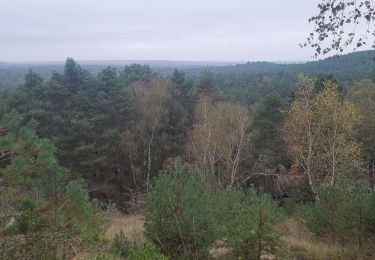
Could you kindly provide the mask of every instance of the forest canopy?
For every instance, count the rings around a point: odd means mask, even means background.
[[[276,225],[298,221],[321,239],[345,246],[351,243],[358,246],[352,254],[370,253],[374,234],[373,211],[375,170],[373,113],[375,100],[375,72],[370,65],[372,52],[363,52],[336,59],[329,59],[315,63],[295,65],[249,64],[229,67],[217,67],[191,73],[176,69],[170,74],[160,73],[145,65],[133,64],[123,68],[107,67],[94,75],[71,58],[67,59],[63,70],[45,78],[30,69],[19,87],[1,92],[0,115],[0,136],[1,240],[2,257],[46,256],[57,257],[70,257],[88,250],[104,256],[134,257],[141,255],[158,259],[185,257],[202,258],[209,257],[211,248],[221,241],[231,254],[249,259],[256,259],[268,252],[278,256],[297,253],[285,244],[285,232]],[[110,241],[104,242],[105,213],[112,203],[124,214],[141,214],[145,216],[145,243],[132,245],[124,234],[118,234]],[[352,78],[344,62],[362,64],[364,56],[366,70]],[[321,70],[325,66],[339,72],[330,74]],[[107,245],[107,249],[98,250],[98,244]],[[265,65],[265,73],[255,67]],[[351,230],[357,235],[351,238],[347,230]],[[297,73],[300,68],[312,73]],[[52,236],[54,243],[48,241]]]

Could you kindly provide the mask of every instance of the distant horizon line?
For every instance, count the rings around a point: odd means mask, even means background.
[[[156,62],[163,63],[212,63],[239,64],[243,64],[257,62],[283,63],[303,63],[313,61],[313,59],[309,60],[185,60],[181,59],[181,60],[175,59],[177,60],[171,59],[81,59],[76,59],[73,57],[68,57],[63,60],[36,60],[14,61],[10,61],[0,60],[0,63],[7,64],[21,65],[38,64],[49,64],[54,63],[56,64],[65,63],[67,58],[72,58],[78,63],[86,63],[87,65],[101,65],[105,63],[111,65],[108,63],[132,63],[130,62],[139,63],[158,63]],[[95,64],[95,62],[102,63],[100,64]],[[92,63],[88,64],[87,63]]]
[[[285,60],[281,59],[275,60],[267,60],[263,59],[253,60],[200,60],[178,59],[77,59],[71,56],[75,60],[79,63],[89,63],[93,65],[99,65],[101,64],[92,64],[93,63],[98,62],[103,64],[104,63],[111,65],[108,63],[119,63],[123,62],[132,63],[130,62],[139,63],[153,62],[186,63],[211,63],[234,64],[241,64],[257,62],[266,62],[282,64],[294,64],[310,62],[322,60],[334,57],[338,54],[334,55],[324,57],[324,56],[318,58],[302,59],[301,60],[297,59]],[[64,63],[69,56],[68,56],[63,60],[34,60],[12,61],[0,60],[0,64],[28,65],[33,64],[43,64],[60,63]],[[339,54],[339,56],[344,56],[350,54],[364,52],[375,52],[375,49],[370,49],[366,50],[354,51],[351,52]]]

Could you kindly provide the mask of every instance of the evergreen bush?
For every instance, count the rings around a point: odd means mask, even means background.
[[[214,215],[213,206],[220,199],[214,197],[213,191],[210,187],[204,186],[198,177],[190,172],[178,161],[170,168],[161,174],[161,175],[155,182],[148,194],[147,205],[145,220],[145,233],[147,238],[158,246],[168,255],[175,256],[188,255],[192,256],[203,255],[207,255],[209,246],[219,237],[217,222]]]
[[[274,225],[283,218],[276,204],[269,195],[259,194],[253,189],[246,193],[238,189],[217,189],[207,183],[207,177],[204,182],[197,173],[188,171],[178,160],[174,166],[166,171],[157,179],[149,192],[148,196],[145,223],[145,232],[148,239],[160,247],[165,254],[174,258],[180,257],[195,258],[206,258],[210,249],[216,241],[221,241],[233,249],[238,256],[252,258],[266,252],[275,253],[280,247],[280,233],[275,230]]]

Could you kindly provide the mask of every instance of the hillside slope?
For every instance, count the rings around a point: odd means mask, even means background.
[[[321,60],[298,64],[280,64],[268,62],[249,62],[245,64],[240,64],[232,66],[216,67],[209,67],[207,69],[214,73],[254,74],[270,74],[283,72],[284,73],[297,74],[302,72],[308,74],[315,75],[324,73],[325,74],[332,74],[335,79],[342,81],[353,81],[366,78],[369,79],[375,79],[375,51],[362,51],[336,57],[331,57]],[[198,73],[202,70],[200,69],[190,71],[194,74]]]

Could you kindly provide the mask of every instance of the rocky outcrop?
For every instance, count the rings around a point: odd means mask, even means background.
[[[297,180],[292,175],[288,174],[287,168],[280,164],[275,167],[271,168],[270,164],[267,157],[260,157],[255,165],[252,173],[242,182],[242,186],[247,187],[253,186],[258,189],[275,197],[283,197],[287,195],[292,189],[296,188],[299,184]]]

